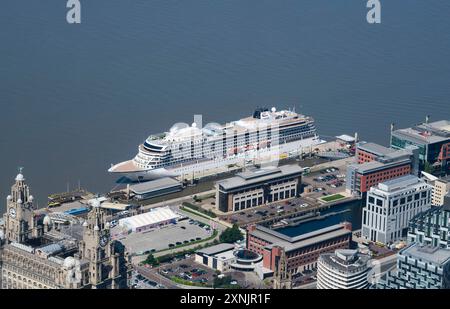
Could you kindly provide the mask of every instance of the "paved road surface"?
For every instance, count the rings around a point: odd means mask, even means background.
[[[156,269],[146,268],[144,267],[134,266],[134,269],[143,276],[151,280],[161,284],[165,286],[166,288],[171,289],[179,289],[179,288],[175,283],[159,274]]]

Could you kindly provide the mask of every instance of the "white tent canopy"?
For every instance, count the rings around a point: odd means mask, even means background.
[[[161,223],[169,221],[174,220],[181,216],[177,214],[168,207],[163,207],[157,208],[149,212],[131,217],[125,218],[119,220],[119,226],[123,227],[129,230],[135,231],[146,227],[155,226]]]

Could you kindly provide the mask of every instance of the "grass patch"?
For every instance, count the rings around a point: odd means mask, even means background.
[[[213,218],[216,218],[217,216],[215,213],[209,210],[206,210],[202,208],[201,207],[188,202],[183,202],[182,204],[183,208],[185,211],[189,211],[189,210],[185,208],[189,208],[204,215],[204,218],[206,215],[207,219]],[[195,214],[199,215],[200,214],[194,213]],[[192,210],[191,213],[193,213]]]
[[[203,283],[198,282],[194,282],[187,280],[174,276],[173,275],[170,279],[174,282],[180,284],[189,286],[206,287],[210,287],[210,286]]]
[[[333,194],[335,195],[331,195],[323,197],[321,199],[326,202],[330,202],[345,198],[346,197],[340,194]]]

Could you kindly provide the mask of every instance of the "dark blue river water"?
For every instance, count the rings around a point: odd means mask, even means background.
[[[79,26],[66,24],[66,0],[31,1],[27,0],[1,0],[0,9],[0,196],[5,197],[20,165],[25,166],[24,173],[40,203],[45,203],[48,192],[65,191],[68,183],[72,188],[80,179],[81,185],[94,192],[103,192],[114,187],[114,179],[105,173],[110,164],[134,157],[139,143],[150,134],[166,130],[176,122],[192,122],[193,113],[204,115],[204,123],[230,121],[251,113],[257,105],[292,107],[316,118],[319,133],[326,136],[358,132],[363,139],[388,144],[389,123],[406,126],[422,121],[427,113],[434,119],[450,117],[450,2],[442,0],[382,0],[382,24],[370,26],[366,21],[366,0],[133,0],[82,0],[82,22]]]

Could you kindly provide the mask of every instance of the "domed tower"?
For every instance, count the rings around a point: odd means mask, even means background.
[[[18,174],[15,179],[15,183],[11,189],[11,194],[7,196],[7,207],[6,212],[4,215],[4,222],[5,228],[4,235],[7,242],[12,242],[25,243],[30,238],[38,236],[38,231],[37,220],[35,217],[33,212],[35,208],[33,202],[33,197],[30,193],[29,186],[25,183],[25,179],[22,173],[22,168],[20,168]]]
[[[80,258],[89,261],[89,283],[92,288],[122,288],[126,287],[127,277],[127,271],[124,246],[119,242],[115,241],[111,241],[109,225],[106,221],[106,216],[105,212],[100,206],[100,202],[96,201],[92,203],[92,210],[89,212],[87,220],[83,225],[84,230],[83,239],[80,243],[79,248],[79,252]]]

